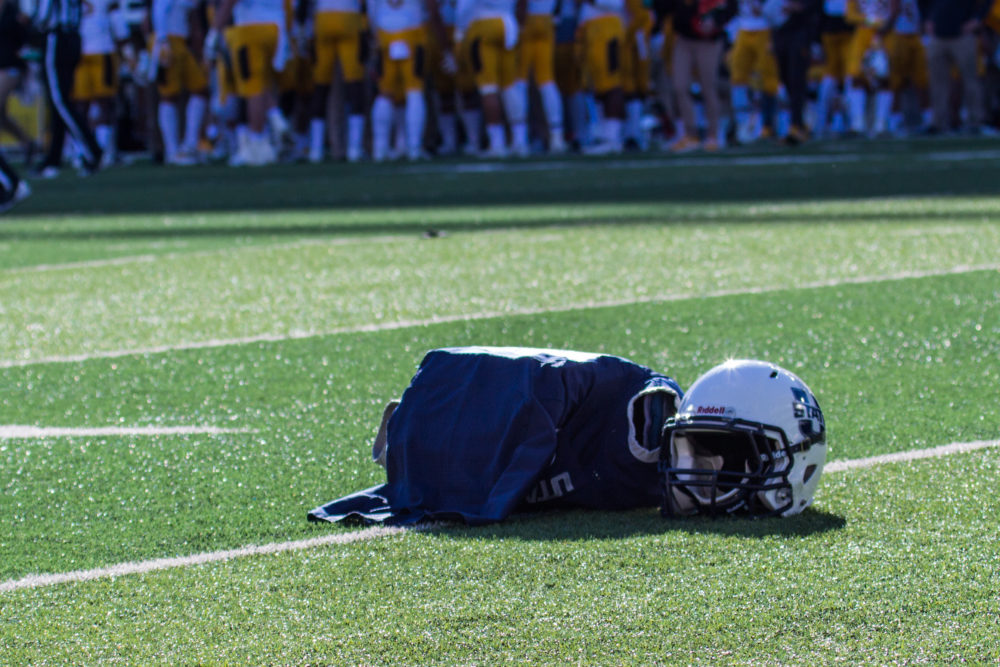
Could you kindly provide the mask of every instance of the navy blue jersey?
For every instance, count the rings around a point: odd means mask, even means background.
[[[441,349],[428,352],[388,422],[386,454],[387,483],[335,500],[310,512],[309,519],[335,521],[349,517],[393,523],[409,523],[427,519],[460,519],[473,524],[502,520],[513,512],[545,507],[580,507],[618,509],[657,505],[661,496],[657,466],[662,423],[675,412],[683,395],[675,380],[617,356],[550,350],[475,347]]]

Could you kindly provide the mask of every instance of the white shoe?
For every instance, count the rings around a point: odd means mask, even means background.
[[[550,141],[548,149],[548,152],[553,155],[561,155],[567,152],[568,148],[561,134],[550,136]]]
[[[196,165],[198,162],[197,156],[186,151],[182,150],[166,160],[167,165],[184,167]]]
[[[618,154],[622,152],[622,145],[618,142],[606,141],[596,142],[585,147],[582,152],[586,155],[595,156]]]
[[[485,159],[507,159],[509,156],[509,152],[506,147],[498,147],[496,148],[491,148],[479,153],[478,157]]]

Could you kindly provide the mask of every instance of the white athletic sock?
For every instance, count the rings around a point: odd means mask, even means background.
[[[406,138],[406,153],[409,160],[416,160],[420,158],[422,153],[423,139],[427,112],[425,98],[422,90],[412,90],[407,92],[405,110]]]
[[[621,119],[615,118],[610,118],[606,117],[603,121],[602,126],[602,136],[605,142],[618,147],[622,146],[622,129],[623,123]]]
[[[851,130],[855,132],[861,133],[865,132],[867,124],[866,118],[867,94],[863,88],[857,87],[852,85],[848,90],[847,95]]]
[[[198,95],[190,95],[186,106],[184,140],[182,146],[182,150],[193,154],[197,149],[202,122],[207,105],[207,100],[204,96]]]
[[[309,128],[309,160],[314,163],[322,161],[325,152],[326,134],[326,122],[320,118],[311,118]]]
[[[161,101],[158,106],[158,120],[162,138],[164,150],[164,156],[166,161],[172,161],[175,157],[178,151],[179,145],[179,130],[178,123],[179,119],[177,107],[172,103]]]
[[[388,158],[390,141],[393,125],[394,108],[389,98],[383,95],[378,95],[375,100],[372,107],[372,118],[371,122],[372,138],[372,156],[375,161],[383,161]]]
[[[95,127],[95,138],[99,146],[104,153],[110,153],[113,149],[113,137],[112,126],[105,124],[100,124]]]
[[[489,146],[489,150],[494,153],[502,153],[506,151],[506,138],[503,124],[491,124],[486,127]]]
[[[347,117],[347,146],[346,153],[348,161],[353,161],[360,160],[363,154],[363,142],[364,138],[365,118],[363,114],[351,114]]]
[[[539,93],[541,98],[543,110],[545,115],[550,133],[558,130],[561,136],[563,124],[563,108],[561,94],[555,82],[548,82],[539,87]]]
[[[892,107],[894,97],[892,91],[880,91],[876,94],[875,103],[875,113],[873,125],[873,132],[877,134],[885,132],[888,128],[888,122]]]

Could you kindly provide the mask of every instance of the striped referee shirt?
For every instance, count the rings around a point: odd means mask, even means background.
[[[69,31],[74,32],[78,30],[81,20],[83,0],[38,0],[35,11],[32,15],[32,22],[41,32],[62,31]]]

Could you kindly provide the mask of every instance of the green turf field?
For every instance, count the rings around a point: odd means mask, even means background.
[[[1000,441],[1000,142],[936,140],[811,146],[802,152],[744,151],[709,157],[534,160],[503,165],[469,162],[311,167],[163,169],[141,164],[80,180],[71,175],[35,184],[35,195],[0,222],[0,664],[94,663],[165,664],[820,664],[1000,662]],[[727,357],[767,358],[800,374],[817,394],[828,422],[831,462],[960,443],[984,443],[977,451],[826,473],[812,509],[785,520],[662,520],[655,509],[623,513],[563,512],[526,516],[483,529],[449,525],[379,536],[357,527],[307,524],[308,509],[384,479],[368,454],[384,401],[399,395],[427,349],[464,344],[543,346],[615,353],[669,373],[684,386]],[[254,545],[275,545],[273,554],[217,554]],[[129,563],[122,574],[84,572]],[[14,426],[68,430],[32,433]]]

